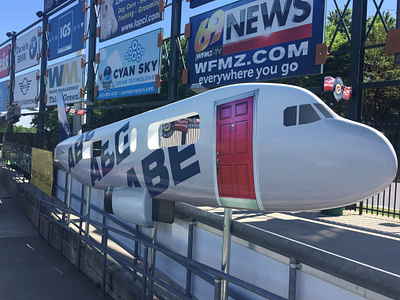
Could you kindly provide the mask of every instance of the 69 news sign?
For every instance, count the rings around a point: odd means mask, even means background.
[[[315,64],[316,45],[322,43],[324,24],[324,1],[318,0],[276,0],[266,1],[243,0],[228,5],[193,17],[190,20],[192,33],[189,42],[188,66],[189,70],[189,89],[192,84],[198,83],[205,87],[211,87],[243,82],[264,81],[317,73],[322,72],[322,67]]]

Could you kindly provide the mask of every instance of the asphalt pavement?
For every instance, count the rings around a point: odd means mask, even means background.
[[[45,239],[38,235],[32,224],[12,198],[0,181],[0,299],[4,300],[35,299],[45,300],[82,299],[88,300],[95,299],[112,299],[108,296],[104,297],[100,297],[99,288],[86,276],[78,272],[76,267],[45,241]]]
[[[315,247],[362,263],[400,276],[400,256],[398,250],[400,247],[400,220],[391,218],[367,214],[360,215],[351,211],[344,211],[343,216],[328,216],[318,212],[286,213],[270,213],[233,210],[233,219],[240,222],[246,223],[264,230],[278,234],[286,237]],[[206,208],[207,211],[223,215],[223,209],[215,208]]]

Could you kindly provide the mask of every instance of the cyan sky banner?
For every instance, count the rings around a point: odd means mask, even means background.
[[[161,29],[153,31],[113,45],[100,49],[100,61],[98,69],[98,76],[97,81],[99,88],[97,100],[133,96],[155,93],[159,91],[155,86],[155,76],[160,73],[161,47],[157,47],[157,39]]]
[[[323,39],[324,19],[324,1],[318,0],[273,0],[269,1],[253,0],[242,0],[190,18],[191,28],[192,33],[189,42],[188,66],[189,70],[189,88],[194,84],[198,83],[205,87],[211,87],[243,82],[264,81],[318,73],[322,72],[322,67],[315,64],[316,45],[322,43]]]
[[[7,84],[8,80],[6,80],[1,82],[0,83],[0,112],[7,112],[8,91]]]
[[[49,60],[51,60],[59,57],[82,49],[85,45],[82,41],[82,36],[85,32],[85,14],[83,11],[83,3],[78,3],[78,4],[59,15],[50,20],[50,30],[48,38],[49,44]]]
[[[159,0],[102,0],[99,14],[100,26],[100,42],[101,42],[143,27],[162,20],[164,15],[159,13]]]

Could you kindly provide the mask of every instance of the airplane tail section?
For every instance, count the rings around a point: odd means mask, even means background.
[[[59,123],[60,141],[62,141],[70,137],[71,133],[67,116],[65,104],[62,92],[59,91],[57,94],[57,99],[58,117]]]

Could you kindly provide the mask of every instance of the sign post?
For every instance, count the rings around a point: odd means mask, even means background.
[[[15,62],[15,56],[16,36],[16,32],[14,31],[12,32],[8,32],[6,36],[11,37],[11,43],[12,45],[10,63],[10,76],[8,92],[8,108],[9,106],[10,108],[13,103],[13,98],[14,94],[13,91],[15,76],[15,68],[14,70]],[[8,125],[7,132],[13,133],[13,123],[9,122]]]

